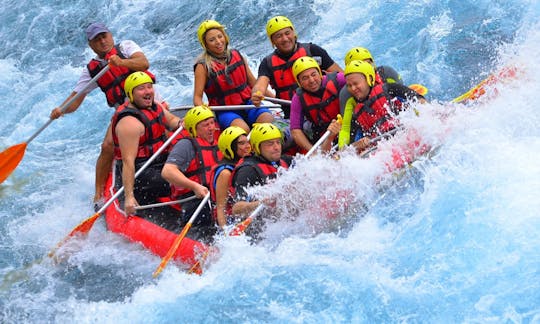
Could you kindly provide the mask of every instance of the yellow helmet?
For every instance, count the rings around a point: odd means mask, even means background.
[[[235,148],[232,147],[233,142],[242,135],[247,135],[246,131],[242,128],[237,126],[230,126],[223,131],[220,135],[218,141],[218,148],[222,153],[224,157],[230,160],[234,160],[236,155]]]
[[[292,23],[287,17],[283,16],[276,16],[268,20],[266,27],[266,31],[269,38],[272,43],[271,37],[273,34],[280,30],[288,27],[295,31],[294,27]]]
[[[316,60],[311,57],[307,56],[303,56],[303,57],[298,58],[294,63],[292,67],[292,72],[295,80],[299,85],[298,76],[298,75],[304,71],[309,69],[312,68],[316,68],[322,77],[322,73],[320,68],[319,65]]]
[[[347,66],[351,61],[355,60],[359,60],[363,61],[369,59],[374,62],[373,56],[372,55],[368,49],[361,47],[355,47],[350,50],[349,50],[345,56],[345,66]]]
[[[346,66],[345,71],[345,76],[352,73],[360,73],[364,75],[368,84],[371,88],[374,84],[375,80],[375,71],[373,67],[370,63],[364,61],[358,60],[353,60]]]
[[[128,97],[131,103],[132,101],[133,103],[133,89],[138,86],[142,84],[150,83],[154,84],[152,79],[148,74],[144,72],[139,71],[131,74],[126,78],[124,85],[124,91]]]
[[[207,31],[211,29],[219,29],[224,35],[226,42],[227,46],[229,43],[229,38],[226,32],[225,31],[225,26],[222,25],[218,22],[214,20],[204,20],[200,25],[197,32],[198,39],[202,47],[206,50],[206,47],[204,37]]]
[[[199,105],[201,106],[196,106],[190,109],[186,114],[184,118],[184,124],[187,129],[192,137],[196,137],[197,133],[196,132],[196,126],[201,122],[209,118],[215,118],[213,113],[207,106]]]
[[[271,123],[259,123],[254,125],[250,133],[250,143],[252,147],[256,154],[261,155],[260,148],[260,143],[264,141],[275,139],[282,139],[282,134],[280,130],[276,126]]]

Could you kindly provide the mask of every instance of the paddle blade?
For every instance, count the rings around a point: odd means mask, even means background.
[[[243,221],[238,224],[233,228],[229,234],[229,236],[238,236],[242,234],[251,223],[253,219],[254,218],[248,217]]]
[[[2,183],[14,170],[18,165],[24,156],[27,145],[26,141],[25,143],[21,143],[13,146],[7,149],[0,153],[0,183]]]
[[[188,222],[185,226],[181,233],[179,234],[173,243],[173,244],[167,253],[163,258],[161,262],[155,271],[154,270],[153,277],[155,278],[160,274],[174,254],[175,254],[183,239],[186,235],[192,224]]]
[[[412,84],[408,86],[410,88],[419,94],[423,96],[425,96],[428,92],[428,88],[420,84]]]
[[[59,242],[56,246],[48,255],[49,257],[53,257],[58,249],[60,248],[75,235],[84,235],[88,233],[89,232],[100,215],[99,211],[93,215],[82,222],[73,229],[63,240]]]
[[[458,97],[453,99],[452,102],[459,103],[468,100],[475,100],[479,98],[485,94],[487,86],[493,86],[498,82],[503,81],[507,79],[516,79],[519,71],[517,67],[513,66],[508,66],[501,69],[498,73],[494,73],[489,76],[477,85]]]

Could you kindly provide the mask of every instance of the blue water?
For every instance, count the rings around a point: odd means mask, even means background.
[[[538,1],[347,1],[288,1],[283,4],[266,1],[183,3],[176,1],[7,1],[0,8],[0,100],[3,104],[0,122],[0,150],[24,141],[48,120],[49,112],[69,94],[82,68],[92,55],[81,28],[98,18],[108,24],[118,39],[132,39],[142,46],[158,79],[158,88],[173,106],[190,103],[193,83],[192,62],[201,49],[195,35],[199,22],[213,17],[226,25],[234,46],[246,54],[255,73],[260,60],[272,50],[264,29],[266,20],[277,13],[289,16],[295,24],[301,41],[312,41],[325,47],[339,64],[350,46],[370,47],[378,64],[392,65],[407,83],[424,83],[430,90],[428,97],[431,103],[421,108],[420,116],[404,119],[440,149],[431,159],[419,161],[403,176],[388,176],[377,186],[383,168],[379,159],[363,160],[345,155],[339,162],[317,159],[300,162],[297,168],[268,190],[282,196],[282,205],[301,209],[297,220],[283,219],[270,226],[266,243],[252,247],[242,238],[220,240],[221,257],[201,276],[191,276],[170,265],[157,280],[150,276],[161,259],[107,231],[102,220],[95,225],[87,239],[75,242],[72,255],[59,266],[42,257],[78,223],[92,214],[94,165],[111,111],[105,105],[102,93],[94,92],[77,112],[54,122],[28,146],[24,159],[10,178],[0,185],[0,323],[42,322],[119,323],[217,322],[346,323],[401,322],[540,323],[540,127],[537,98],[540,87],[540,5]],[[498,95],[469,106],[445,104],[506,64],[520,66],[520,80],[498,84]],[[331,225],[319,223],[316,202],[323,197],[331,198],[338,189],[350,192],[342,218]],[[440,111],[450,115],[443,123],[435,117]]]

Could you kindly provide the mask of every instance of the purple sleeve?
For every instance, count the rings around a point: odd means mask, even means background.
[[[295,93],[291,101],[290,122],[290,128],[291,130],[296,129],[303,129],[303,114],[302,107],[300,101],[300,100],[296,94]]]
[[[346,86],[346,80],[343,72],[338,72],[336,78],[340,89]]]

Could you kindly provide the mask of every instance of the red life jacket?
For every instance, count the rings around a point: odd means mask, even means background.
[[[97,84],[106,95],[108,106],[113,107],[124,104],[126,96],[123,89],[125,80],[133,71],[125,67],[114,66],[110,65],[107,72],[97,80]],[[96,76],[104,67],[107,63],[110,57],[116,55],[125,60],[126,58],[121,51],[117,43],[106,55],[103,60],[92,59],[87,65],[89,73],[92,78]],[[155,83],[155,78],[153,74],[147,70],[146,72],[152,79]]]
[[[124,117],[129,116],[133,116],[143,123],[146,131],[139,137],[139,146],[137,154],[137,158],[150,158],[164,143],[167,139],[166,130],[167,121],[165,117],[164,110],[160,103],[154,103],[151,109],[139,109],[129,106],[129,102],[118,107],[112,119],[111,123],[114,147],[114,157],[117,161],[122,159],[117,135],[115,129],[119,121]],[[167,153],[169,149],[165,149],[163,154]]]
[[[355,123],[355,126],[360,128],[364,136],[369,136],[372,138],[388,131],[392,129],[396,126],[396,122],[391,114],[395,114],[401,109],[401,102],[395,98],[389,98],[385,90],[385,84],[376,84],[371,90],[367,99],[359,103],[355,106],[352,119]]]
[[[196,182],[210,189],[211,180],[211,168],[218,163],[223,157],[222,153],[219,150],[217,145],[213,145],[204,140],[205,139],[189,137],[188,140],[190,140],[195,150],[195,156],[184,173],[185,176],[191,180]],[[171,197],[174,201],[191,192],[191,190],[186,188],[173,185],[171,185]]]
[[[280,158],[279,164],[275,166],[269,162],[255,155],[253,155],[240,159],[231,176],[230,185],[232,195],[233,197],[236,191],[234,187],[237,172],[240,168],[249,167],[253,168],[256,172],[258,177],[258,184],[262,185],[266,184],[270,180],[276,178],[278,169],[280,167],[288,170],[289,164],[284,160]]]
[[[241,105],[251,98],[251,88],[248,84],[247,71],[244,61],[239,51],[232,49],[230,61],[225,65],[217,61],[212,62],[212,70],[209,71],[208,80],[204,90],[209,100],[209,105]],[[204,60],[198,63],[204,63]]]
[[[375,84],[383,84],[384,82],[380,74],[376,71],[375,76]]]
[[[272,87],[276,92],[276,97],[282,99],[287,100],[291,99],[298,85],[295,80],[292,73],[292,66],[296,59],[305,56],[311,56],[310,49],[310,44],[297,43],[297,48],[293,55],[286,60],[285,60],[278,56],[275,52],[267,56],[266,60],[268,64],[268,68],[272,71],[272,76],[270,79],[270,83]]]
[[[324,92],[322,98],[311,94],[300,87],[296,88],[296,94],[299,98],[302,108],[305,117],[313,124],[312,129],[314,133],[314,137],[313,140],[318,140],[328,127],[333,118],[334,120],[340,112],[339,97],[339,85],[337,81],[337,72],[326,74],[326,83],[324,86]]]

